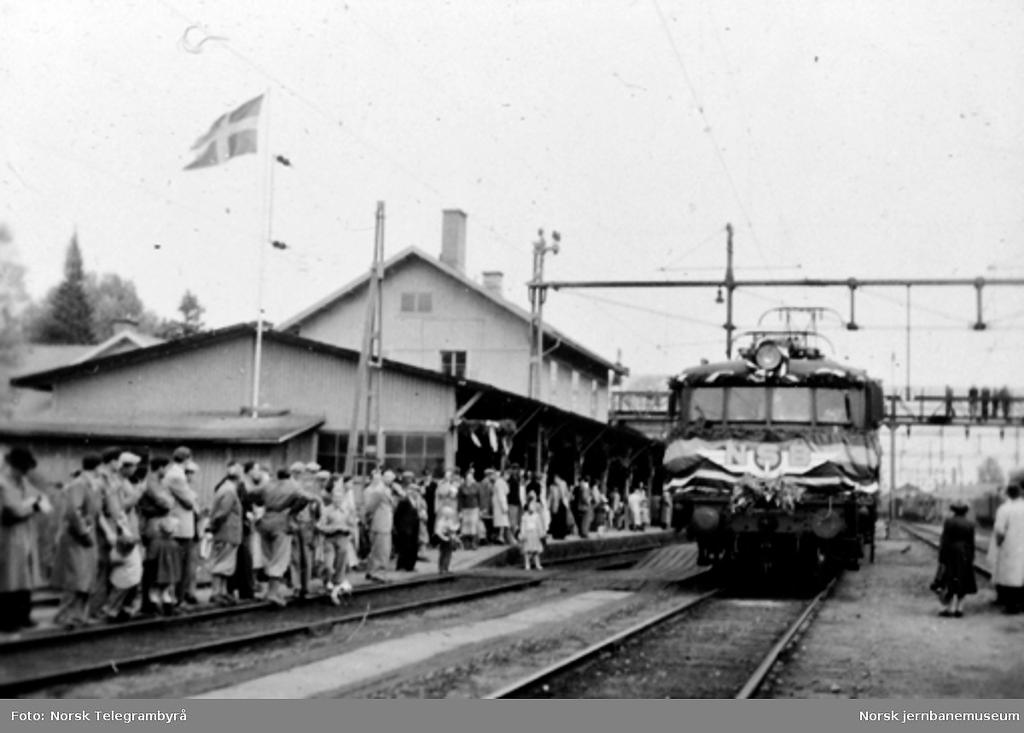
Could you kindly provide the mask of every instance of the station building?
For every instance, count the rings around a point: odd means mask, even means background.
[[[607,478],[612,486],[652,478],[661,445],[637,431],[607,423],[610,385],[627,370],[600,357],[554,329],[546,329],[543,385],[539,401],[528,396],[530,318],[527,312],[501,297],[494,272],[483,285],[465,276],[465,213],[445,211],[441,260],[411,247],[386,262],[382,292],[384,332],[379,446],[374,436],[356,452],[371,454],[388,466],[416,471],[518,464],[531,469],[536,463],[571,480],[581,474]],[[41,394],[37,409],[0,425],[0,443],[29,443],[40,459],[42,476],[52,481],[65,481],[85,453],[116,444],[146,455],[167,455],[178,444],[190,445],[200,466],[199,492],[208,496],[229,460],[257,460],[275,467],[312,459],[333,472],[351,470],[345,463],[354,404],[369,276],[360,278],[271,330],[264,330],[258,418],[251,416],[256,325],[243,323],[168,342],[124,344],[82,360],[14,377],[12,387]]]

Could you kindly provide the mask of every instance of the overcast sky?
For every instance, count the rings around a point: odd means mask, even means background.
[[[469,216],[468,274],[501,269],[509,296],[525,306],[533,240],[539,227],[562,232],[562,251],[546,261],[550,279],[716,278],[725,267],[725,222],[735,226],[737,277],[1024,277],[1024,5],[1014,0],[859,2],[616,0],[547,0],[540,2],[381,0],[267,2],[179,0],[0,0],[0,154],[0,219],[11,227],[34,297],[58,282],[67,241],[77,228],[87,268],[131,277],[148,306],[170,316],[186,287],[197,293],[213,327],[255,318],[262,207],[260,156],[239,157],[220,167],[185,172],[190,145],[219,115],[270,88],[270,148],[294,163],[275,172],[272,234],[290,249],[269,251],[265,311],[278,322],[367,269],[372,251],[374,203],[387,202],[386,253],[413,245],[438,253],[442,208],[462,208]],[[634,373],[670,374],[703,357],[723,356],[724,309],[712,290],[558,291],[547,300],[551,321],[611,360],[618,351]],[[973,333],[974,292],[968,289],[912,292],[911,382],[922,385],[1011,384],[1024,394],[1024,300],[1018,287],[985,290],[987,332]],[[906,382],[906,293],[900,289],[861,291],[856,316],[864,329],[851,336],[837,322],[827,330],[837,355],[901,387]],[[762,311],[780,303],[830,306],[848,318],[847,291],[739,290],[736,317],[741,329],[753,327]]]

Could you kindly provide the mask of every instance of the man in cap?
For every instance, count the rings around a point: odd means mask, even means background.
[[[36,625],[31,619],[31,591],[40,584],[41,577],[36,521],[37,515],[51,511],[52,507],[49,501],[28,479],[28,475],[37,465],[34,456],[27,448],[15,447],[6,453],[0,468],[0,513],[5,521],[0,531],[0,632],[16,632]]]
[[[195,544],[196,525],[195,516],[197,496],[190,484],[190,475],[194,476],[199,468],[192,459],[192,451],[183,445],[173,451],[171,463],[167,468],[162,481],[163,485],[171,494],[175,502],[170,514],[174,524],[173,537],[178,547],[179,578],[175,588],[175,600],[179,604],[184,601],[195,603],[196,597],[186,598],[192,591],[194,571],[193,549]]]
[[[999,597],[1004,604],[1004,610],[1008,613],[1018,613],[1024,610],[1024,499],[1021,494],[1024,483],[1024,471],[1019,470],[1011,474],[1006,491],[1007,499],[996,511],[993,528],[994,532],[994,540],[997,546],[993,579]]]
[[[264,561],[264,572],[270,582],[266,598],[279,606],[286,606],[287,600],[284,595],[283,578],[291,570],[292,536],[290,529],[293,515],[302,509],[312,500],[307,493],[302,491],[288,471],[281,469],[278,474],[278,480],[263,492],[263,504],[266,511],[256,524],[261,540],[261,551]]]
[[[293,588],[301,599],[309,594],[314,567],[316,535],[315,526],[320,513],[319,508],[322,502],[322,492],[317,491],[315,475],[321,468],[315,463],[294,462],[289,469],[290,476],[301,492],[308,500],[304,507],[294,514],[292,522],[293,545],[290,573]]]

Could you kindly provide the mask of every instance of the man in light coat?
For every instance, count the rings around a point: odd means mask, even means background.
[[[509,485],[501,474],[493,469],[489,469],[491,482],[492,508],[493,523],[496,542],[505,545],[510,544],[511,538],[509,507]]]
[[[380,475],[375,475],[364,496],[364,521],[369,529],[371,544],[369,556],[367,560],[367,579],[378,582],[386,582],[386,578],[379,574],[388,569],[391,555],[394,507],[397,502],[396,494],[400,491],[395,484],[396,475],[389,470]]]
[[[1019,613],[1024,611],[1024,500],[1021,496],[1024,472],[1018,472],[1012,476],[1006,491],[1008,500],[999,507],[994,518],[994,539],[997,545],[996,565],[993,580],[1007,613]]]
[[[63,592],[62,602],[53,622],[59,626],[72,627],[86,623],[88,599],[95,583],[97,570],[96,525],[99,510],[97,469],[101,460],[98,455],[90,454],[83,458],[80,472],[64,489],[65,503],[60,519],[52,585]]]
[[[175,589],[175,597],[178,604],[184,601],[195,604],[196,600],[192,592],[195,567],[193,552],[196,531],[195,516],[197,495],[190,485],[188,473],[194,474],[198,468],[192,460],[192,452],[186,447],[182,446],[175,449],[172,455],[172,460],[165,473],[162,482],[175,500],[175,504],[170,513],[174,523],[174,537],[179,549],[179,580]]]

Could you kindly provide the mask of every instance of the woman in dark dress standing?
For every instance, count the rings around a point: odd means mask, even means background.
[[[962,602],[965,595],[977,593],[977,588],[974,570],[975,538],[975,525],[966,515],[968,511],[968,504],[958,500],[949,507],[953,515],[945,520],[940,542],[939,557],[939,572],[936,579],[935,585],[943,605],[941,616],[962,617]]]
[[[393,516],[394,536],[394,546],[397,554],[396,565],[396,570],[414,572],[418,557],[419,547],[419,529],[420,521],[419,512],[410,495],[410,490],[405,490],[395,507]]]

